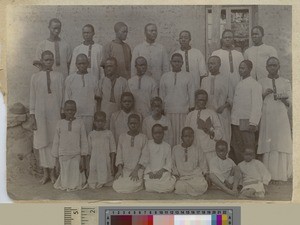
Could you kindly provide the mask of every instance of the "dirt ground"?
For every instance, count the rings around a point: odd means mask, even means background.
[[[97,190],[87,189],[79,191],[68,192],[54,189],[52,184],[48,183],[44,185],[39,184],[40,175],[30,172],[33,166],[28,166],[30,160],[23,159],[19,161],[18,165],[11,166],[9,167],[7,183],[8,194],[12,200],[187,200],[234,200],[235,198],[222,192],[214,187],[210,188],[204,195],[198,197],[194,197],[186,195],[177,195],[173,193],[162,194],[152,193],[141,191],[137,193],[129,194],[121,194],[117,193],[110,187],[104,187]],[[290,201],[292,197],[292,182],[285,182],[284,184],[276,185],[269,185],[265,200],[268,201]]]

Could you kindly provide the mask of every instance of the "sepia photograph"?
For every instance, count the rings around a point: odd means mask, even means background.
[[[34,5],[11,5],[8,9],[6,58],[7,78],[7,193],[12,200],[202,200],[210,201],[223,200],[291,201],[293,192],[293,151],[292,136],[293,132],[292,97],[292,5],[81,5],[54,5],[50,6]]]

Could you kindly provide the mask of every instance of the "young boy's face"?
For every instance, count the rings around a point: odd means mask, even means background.
[[[44,65],[45,69],[51,69],[54,63],[54,59],[53,55],[49,54],[45,55],[44,55],[42,59],[43,67]]]
[[[189,44],[191,40],[190,34],[187,32],[182,32],[179,37],[179,42],[182,47],[190,46],[189,45]]]
[[[219,72],[220,64],[219,60],[215,57],[210,57],[212,58],[209,58],[208,62],[208,66],[209,72],[213,73],[218,72]]]
[[[67,119],[73,118],[76,112],[76,105],[74,104],[67,104],[69,103],[65,104],[64,111],[65,114]]]
[[[54,37],[58,37],[61,31],[61,24],[57,22],[51,22],[50,26],[49,27],[50,32]]]
[[[175,71],[180,71],[183,64],[183,60],[182,58],[178,56],[173,56],[175,57],[172,57],[171,61],[172,69]]]
[[[155,127],[152,132],[152,136],[154,140],[154,142],[158,144],[162,143],[162,142],[164,135],[164,131],[162,127]]]
[[[106,118],[103,116],[96,116],[94,120],[94,125],[97,131],[98,130],[103,130],[106,124]]]
[[[137,132],[139,129],[140,125],[140,121],[136,118],[130,118],[128,121],[128,126],[130,131]]]
[[[87,71],[88,65],[88,60],[87,58],[82,56],[82,58],[80,55],[78,58],[77,56],[76,62],[76,66],[79,72],[83,73]]]
[[[144,75],[146,73],[147,69],[147,61],[143,58],[139,58],[136,60],[136,64],[135,66],[137,71],[137,75],[140,76]]]
[[[255,28],[254,28],[251,33],[251,37],[254,44],[258,44],[262,42],[263,35],[262,34],[260,30],[261,29]]]
[[[251,149],[245,149],[244,155],[244,159],[246,162],[250,162],[253,158],[254,160],[254,157],[255,155],[253,150]]]
[[[127,110],[131,110],[133,107],[133,100],[131,96],[127,96],[123,97],[123,98],[121,102],[123,109]]]
[[[234,38],[232,33],[230,32],[226,32],[223,34],[222,41],[224,46],[227,47],[231,47],[233,44]]]
[[[278,62],[275,58],[271,58],[273,59],[268,60],[266,67],[266,68],[270,75],[271,74],[277,74],[280,67],[279,63]]]
[[[154,101],[152,104],[151,109],[152,107],[152,111],[154,115],[158,115],[162,113],[162,103],[159,101]]]
[[[87,26],[86,28],[85,26],[82,30],[83,39],[86,41],[92,41],[93,39],[94,33],[92,29],[93,28]]]
[[[128,30],[127,26],[124,26],[120,28],[118,32],[116,32],[116,34],[117,38],[123,41],[126,40],[128,32]]]
[[[182,136],[181,138],[184,144],[188,147],[189,147],[193,144],[194,138],[194,133],[193,131],[188,129],[189,130],[184,130],[183,134],[182,132]]]
[[[116,74],[117,68],[116,62],[112,60],[107,60],[105,64],[104,70],[105,72],[106,77],[110,78]]]
[[[227,146],[223,145],[218,145],[216,148],[216,153],[219,158],[223,160],[225,160],[228,152]]]
[[[240,63],[239,68],[239,73],[242,78],[245,77],[247,77],[250,73],[250,71],[248,67],[245,62],[241,62],[243,63]]]
[[[197,109],[201,108],[205,108],[207,101],[207,96],[204,94],[197,94],[199,95],[195,96],[195,104]]]

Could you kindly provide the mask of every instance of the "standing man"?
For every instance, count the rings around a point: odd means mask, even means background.
[[[101,66],[104,66],[108,58],[113,57],[117,60],[118,67],[117,70],[118,75],[123,77],[128,80],[130,77],[131,72],[130,70],[130,66],[131,58],[132,58],[130,46],[126,43],[124,41],[126,40],[128,32],[128,26],[123,22],[119,22],[114,25],[114,29],[116,37],[115,40],[112,41],[104,46],[103,55]]]
[[[165,73],[169,71],[169,61],[168,54],[164,46],[160,44],[155,42],[158,33],[157,31],[157,27],[154,23],[150,23],[145,26],[144,32],[146,38],[145,42],[142,43],[136,46],[133,51],[133,55],[131,63],[131,71],[135,71],[135,59],[140,56],[142,56],[146,58],[148,65],[148,70],[147,70],[149,74],[157,83],[159,85],[160,80],[163,73]],[[136,74],[132,74],[133,77]]]
[[[206,76],[206,72],[205,59],[201,51],[197,49],[191,47],[190,43],[191,39],[191,33],[185,30],[180,32],[179,37],[180,49],[179,49],[174,53],[180,53],[183,57],[183,65],[182,69],[187,72],[189,72],[193,75],[195,83],[195,88],[197,91],[200,87],[200,83],[201,77],[202,77]]]
[[[254,26],[251,31],[251,36],[253,44],[253,46],[247,49],[244,54],[245,59],[251,60],[253,64],[253,68],[251,72],[251,76],[258,81],[259,80],[263,78],[267,78],[268,72],[265,65],[266,65],[266,61],[271,57],[278,57],[276,49],[274,47],[267,45],[263,43],[264,30],[263,27],[259,26]]]
[[[82,54],[84,54],[88,56],[88,62],[89,62],[87,71],[96,78],[98,82],[103,75],[103,70],[100,66],[100,64],[102,60],[102,45],[98,44],[93,41],[94,34],[95,36],[94,26],[90,24],[86,24],[82,29],[82,35],[84,40],[82,44],[76,47],[73,51],[72,59],[70,67],[70,74],[77,73],[76,60],[77,55]]]
[[[255,132],[258,128],[258,125],[261,117],[262,111],[262,86],[250,75],[252,67],[252,62],[249,60],[245,60],[240,63],[239,69],[239,73],[242,79],[236,87],[235,92],[233,99],[233,103],[231,115],[232,135],[231,144],[233,148],[233,156],[231,156],[235,163],[237,164],[244,160],[243,155],[245,149],[250,148],[255,149]]]
[[[234,50],[234,34],[232,30],[227,30],[227,29],[223,31],[222,35],[221,44],[221,49],[217,50],[212,53],[212,56],[215,55],[220,57],[221,61],[220,73],[223,74],[228,74],[230,77],[231,82],[233,87],[235,88],[239,81],[240,81],[239,68],[240,63],[244,60],[242,53],[236,50]]]
[[[35,60],[33,61],[33,65],[37,67],[41,70],[42,70],[41,56],[44,51],[48,50],[54,53],[54,60],[53,71],[59,72],[63,74],[64,75],[64,79],[68,76],[69,72],[69,67],[71,59],[72,53],[72,51],[68,43],[67,43],[59,37],[61,30],[62,25],[60,20],[56,18],[54,18],[49,21],[48,29],[49,27],[50,34],[48,39],[44,40],[38,44],[36,51]]]

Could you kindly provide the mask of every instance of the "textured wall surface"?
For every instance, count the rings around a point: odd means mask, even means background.
[[[114,36],[113,25],[119,21],[123,21],[128,24],[129,30],[127,42],[132,48],[144,40],[144,25],[150,22],[157,23],[159,33],[157,41],[165,45],[170,54],[179,47],[178,40],[178,35],[181,30],[190,30],[192,34],[192,46],[199,49],[205,54],[205,6],[16,6],[9,8],[8,17],[8,44],[7,48],[8,52],[7,59],[8,79],[8,106],[16,102],[21,102],[28,107],[29,101],[30,76],[38,70],[31,64],[35,54],[36,45],[42,40],[46,39],[49,35],[48,26],[49,19],[56,17],[61,19],[63,25],[61,35],[73,48],[82,42],[81,30],[83,25],[90,23],[94,25],[96,34],[94,40],[103,45],[110,41]],[[258,11],[258,23],[265,27],[266,31],[265,39],[265,43],[273,46],[277,49],[281,63],[281,72],[286,78],[291,78],[291,7],[279,6],[259,6]]]

